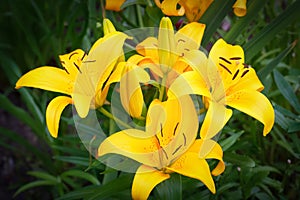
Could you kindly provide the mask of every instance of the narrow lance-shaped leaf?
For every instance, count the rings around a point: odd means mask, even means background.
[[[286,10],[273,20],[270,24],[265,27],[256,35],[248,42],[242,47],[245,51],[246,56],[245,56],[247,60],[245,61],[247,62],[253,58],[256,54],[260,52],[260,50],[274,38],[281,30],[285,30],[286,27],[291,23],[300,18],[300,11],[299,13],[300,5],[300,1],[295,1],[294,3],[289,6]]]

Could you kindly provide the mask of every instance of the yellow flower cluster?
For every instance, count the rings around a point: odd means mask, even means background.
[[[263,136],[270,132],[274,122],[274,111],[270,102],[260,91],[264,88],[257,76],[254,69],[244,63],[244,52],[240,46],[227,44],[224,40],[220,39],[215,43],[207,56],[199,49],[205,28],[204,24],[194,22],[186,25],[175,34],[170,18],[164,17],[161,21],[157,37],[148,37],[136,46],[136,53],[126,60],[122,49],[126,39],[133,39],[124,33],[116,31],[109,19],[104,19],[104,37],[96,41],[88,53],[79,50],[60,56],[61,63],[64,69],[46,66],[34,69],[21,77],[16,84],[16,88],[27,87],[33,87],[66,94],[55,98],[49,103],[46,113],[47,126],[51,135],[57,138],[60,117],[63,110],[68,104],[74,104],[79,116],[83,118],[87,116],[90,109],[96,109],[102,106],[108,100],[107,95],[112,83],[120,82],[119,91],[122,105],[124,109],[131,117],[136,119],[145,118],[145,125],[144,130],[133,128],[125,129],[113,134],[105,139],[98,148],[98,157],[113,153],[128,157],[140,163],[133,181],[132,190],[132,199],[147,199],[150,193],[157,184],[169,178],[174,172],[202,181],[213,194],[216,190],[212,175],[217,176],[224,171],[225,165],[222,159],[223,153],[221,146],[214,140],[216,136],[226,124],[232,115],[232,111],[229,107],[237,109],[251,116],[264,124]],[[201,95],[205,106],[206,113],[203,123],[199,123],[199,113],[190,94]],[[149,107],[145,106],[142,86],[148,87],[153,86],[157,88],[157,95],[153,97]],[[207,159],[218,159],[218,164],[212,171],[208,164]]]

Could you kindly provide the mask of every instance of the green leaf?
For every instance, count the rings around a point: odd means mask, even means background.
[[[235,1],[233,0],[229,0],[225,1],[213,1],[207,10],[203,15],[200,20],[200,22],[206,24],[206,28],[204,34],[203,40],[202,42],[202,46],[206,46],[210,40],[213,35],[220,26],[223,20],[228,13],[232,11],[232,7]]]
[[[26,184],[21,187],[15,192],[14,197],[21,193],[22,192],[23,192],[29,189],[36,187],[45,186],[56,185],[57,183],[57,182],[46,180],[40,180],[38,181],[31,182],[27,184]]]
[[[257,73],[258,76],[260,80],[262,80],[266,78],[268,74],[270,74],[275,67],[287,56],[296,45],[297,43],[297,41],[295,41],[291,44],[275,58],[264,67],[260,69]]]
[[[71,163],[80,165],[85,166],[89,166],[89,158],[85,157],[73,156],[54,156],[54,160],[55,159],[62,161]]]
[[[247,62],[253,58],[256,54],[260,52],[260,50],[264,48],[266,44],[268,44],[281,30],[285,30],[286,27],[291,23],[300,18],[300,1],[295,1],[294,3],[289,6],[286,10],[277,17],[269,24],[265,27],[248,42],[243,46],[243,48],[245,52],[245,57],[247,60]]]
[[[238,19],[232,26],[226,35],[225,34],[224,40],[229,43],[234,43],[238,37],[245,28],[249,27],[249,25],[253,19],[257,18],[257,15],[259,12],[264,6],[267,1],[265,0],[261,0],[257,1],[249,1],[249,5],[247,5],[247,14],[243,17]]]
[[[233,153],[227,152],[224,153],[224,158],[223,158],[225,162],[229,162],[233,164],[240,165],[238,166],[251,167],[255,167],[255,163],[254,160],[253,160],[249,157],[245,155],[241,155]]]
[[[290,104],[290,105],[294,107],[297,112],[300,113],[300,104],[298,99],[296,95],[293,91],[293,89],[291,86],[280,73],[276,70],[274,70],[274,76],[275,82],[278,88],[281,93]]]
[[[121,5],[120,9],[121,7],[121,10],[129,6],[140,4],[141,5],[147,5],[145,1],[143,0],[127,0]]]
[[[28,173],[28,174],[37,178],[44,179],[49,181],[58,182],[56,183],[60,182],[58,178],[54,176],[49,174],[50,173],[38,171],[31,171],[29,172]]]
[[[162,182],[155,187],[155,196],[157,196],[156,199],[164,199],[181,200],[182,198],[182,184],[181,175],[179,174],[173,173],[170,178]]]
[[[61,175],[62,177],[71,176],[81,178],[86,180],[96,185],[100,185],[100,183],[98,179],[92,175],[86,172],[85,172],[78,170],[70,170],[65,172],[64,171]]]
[[[220,144],[222,147],[223,151],[224,151],[228,150],[231,146],[235,144],[235,143],[244,132],[245,131],[239,131],[241,132],[234,133],[229,137],[221,141],[220,140]]]

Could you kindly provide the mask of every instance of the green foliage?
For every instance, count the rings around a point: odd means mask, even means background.
[[[60,66],[57,56],[78,48],[88,49],[93,42],[102,35],[102,20],[104,16],[112,20],[117,29],[123,31],[139,27],[158,26],[163,14],[152,0],[128,0],[123,4],[121,12],[107,11],[103,13],[101,7],[104,1],[92,0],[62,0],[58,1],[17,0],[13,1],[3,0],[0,9],[0,62],[2,73],[0,79],[2,86],[0,97],[1,113],[9,114],[13,119],[29,127],[32,135],[38,139],[37,144],[33,142],[21,132],[17,132],[4,124],[0,125],[0,147],[12,157],[19,155],[20,160],[16,160],[17,165],[24,166],[29,159],[29,172],[22,175],[18,183],[8,183],[15,197],[21,196],[22,199],[42,198],[45,194],[50,199],[130,199],[133,174],[127,174],[109,168],[91,156],[75,132],[70,108],[66,109],[60,128],[60,137],[55,140],[51,138],[45,125],[45,112],[47,104],[54,94],[36,89],[26,89],[14,90],[15,83],[22,74],[33,68],[44,65]],[[235,0],[228,1],[215,1],[199,21],[207,25],[202,44],[203,48],[207,47],[219,37],[223,37],[228,42],[242,45],[246,54],[246,61],[255,68],[259,77],[265,86],[264,93],[271,101],[274,107],[276,116],[274,128],[267,137],[262,137],[262,124],[237,111],[218,141],[223,148],[226,167],[224,174],[214,178],[217,191],[215,195],[211,194],[201,182],[174,174],[172,178],[158,185],[151,194],[150,199],[300,199],[299,189],[300,185],[300,116],[299,87],[300,79],[299,60],[300,50],[299,45],[300,29],[299,18],[300,0],[278,1],[249,1],[247,16],[240,18],[233,15],[232,6]],[[100,121],[109,133],[116,131],[109,119]],[[171,17],[174,24],[185,18],[179,17]],[[86,132],[94,132],[93,128],[82,125]],[[228,23],[230,27],[228,31],[223,28],[223,23]],[[11,95],[22,102],[16,103]],[[212,160],[210,166],[216,165]]]

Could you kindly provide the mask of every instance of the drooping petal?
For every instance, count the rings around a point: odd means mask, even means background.
[[[199,157],[205,159],[215,159],[219,160],[219,162],[217,166],[213,169],[212,174],[212,175],[216,176],[224,172],[225,168],[225,164],[223,161],[223,152],[221,146],[216,142],[212,140],[204,140],[200,139],[196,141],[200,143],[199,146],[200,146]]]
[[[105,3],[106,1],[105,8],[107,10],[119,11],[122,9],[120,8],[121,6],[126,0],[106,0]]]
[[[149,135],[143,131],[135,129],[128,129],[115,133],[104,140],[99,147],[98,152],[98,156],[102,156],[106,154],[113,153],[125,156],[146,165],[160,168],[161,164],[159,158],[159,145],[157,140],[154,136],[152,137],[146,137]]]
[[[96,89],[98,86],[100,79],[103,79],[104,75],[107,78],[111,72],[106,68],[113,69],[114,65],[123,53],[123,49],[122,49],[124,42],[128,37],[126,34],[119,32],[114,32],[116,33],[111,33],[103,37],[102,41],[93,46],[86,59],[82,64],[81,71],[78,75],[76,80],[73,97],[75,107],[80,117],[86,117],[88,113],[91,101],[97,93]]]
[[[139,67],[130,63],[127,63],[123,72],[123,76],[121,79],[120,84],[120,88],[121,102],[125,110],[133,117],[137,118],[141,116],[143,107],[144,105],[144,100],[142,91],[140,86],[140,82],[145,83],[149,81],[150,80],[150,76],[149,75],[146,71]]]
[[[214,0],[181,0],[180,3],[184,8],[185,10],[185,15],[190,22],[194,21],[198,21],[208,8],[213,1]]]
[[[158,50],[159,62],[161,66],[162,71],[165,72],[169,71],[169,69],[173,66],[177,59],[178,55],[176,52],[175,37],[173,27],[171,20],[167,17],[163,17],[161,20],[160,25],[158,36]]]
[[[16,89],[18,89],[22,87],[32,87],[50,91],[62,93],[66,94],[71,95],[73,90],[73,83],[70,79],[70,77],[65,70],[60,69],[55,67],[50,67],[46,66],[44,67],[40,67],[32,70],[23,75],[17,82],[16,85]]]
[[[59,55],[59,58],[62,65],[65,69],[68,74],[70,75],[70,79],[74,81],[78,73],[80,73],[81,70],[80,69],[82,62],[85,58],[86,57],[86,53],[82,50],[81,49],[77,49],[67,54],[61,55]]]
[[[141,165],[138,169],[134,178],[132,186],[132,197],[133,199],[146,200],[150,194],[154,187],[163,181],[168,179],[171,176],[168,174],[166,174],[151,167],[149,167],[145,165]]]
[[[55,98],[48,104],[46,111],[46,121],[48,129],[52,137],[57,138],[58,133],[59,123],[62,112],[67,105],[72,104],[72,99],[69,97],[63,96],[59,96]]]
[[[247,12],[247,8],[246,6],[247,0],[237,0],[233,6],[234,12],[235,15],[239,17],[241,17],[245,16]]]
[[[182,74],[174,80],[168,91],[168,98],[170,99],[174,99],[187,94],[196,94],[205,96],[210,97],[210,94],[208,86],[207,86],[205,81],[203,78],[198,72],[194,71],[190,71]]]
[[[213,101],[210,101],[208,109],[200,131],[200,135],[201,139],[205,139],[204,140],[212,138],[220,131],[221,131],[230,118],[232,114],[232,110],[227,108],[223,105]]]
[[[177,5],[180,0],[165,0],[161,3],[160,7],[163,13],[169,16],[180,16],[184,15],[185,11],[184,7],[181,6],[178,10],[177,7]]]
[[[265,136],[269,133],[273,126],[275,117],[274,114],[274,110],[270,102],[264,95],[257,91],[241,90],[238,91],[226,97],[226,104],[247,114],[258,120],[262,123],[264,124],[263,136],[264,135]]]
[[[186,53],[186,51],[195,50],[199,49],[201,43],[205,28],[205,24],[197,23],[198,22],[193,22],[191,23],[190,23],[181,28],[175,35],[175,39],[177,43],[177,52],[181,55]]]
[[[199,158],[199,154],[194,152],[187,151],[186,153],[185,153],[169,167],[167,167],[168,170],[193,178],[197,179],[204,183],[211,192],[214,193],[216,192],[214,182],[212,178],[209,166],[205,159],[203,159]]]

